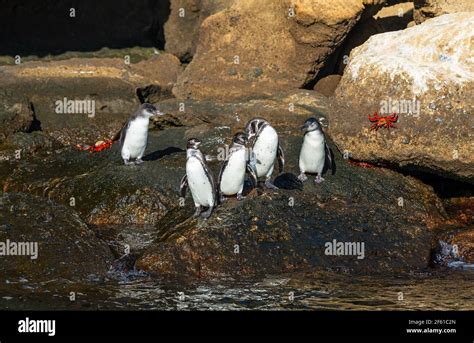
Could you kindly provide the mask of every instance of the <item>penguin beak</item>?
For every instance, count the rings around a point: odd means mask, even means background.
[[[158,110],[157,109],[154,113],[155,118],[157,116],[161,116],[165,115],[165,113]]]
[[[309,125],[305,123],[301,128],[300,126],[300,130],[304,132],[306,132],[308,130],[309,126]]]

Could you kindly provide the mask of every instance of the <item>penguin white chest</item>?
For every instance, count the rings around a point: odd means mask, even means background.
[[[187,159],[186,167],[186,171],[188,182],[189,187],[195,204],[198,205],[207,207],[214,206],[214,190],[210,178],[207,174],[201,162],[197,157],[192,156]]]
[[[246,149],[242,148],[233,152],[230,156],[226,166],[223,172],[221,177],[220,188],[221,192],[225,195],[234,195],[242,192],[245,177],[246,167]]]
[[[266,126],[262,131],[258,137],[253,147],[253,152],[256,158],[256,165],[257,177],[266,176],[272,171],[277,153],[278,145],[278,135],[274,128],[270,126]]]
[[[131,122],[126,133],[125,140],[122,149],[122,156],[129,154],[129,158],[133,158],[142,157],[146,148],[147,143],[148,133],[149,120],[144,118],[137,118]]]
[[[303,143],[300,154],[299,161],[299,167],[302,172],[317,173],[321,175],[325,162],[325,141],[324,136],[321,132],[317,131],[313,131],[307,133],[304,137]]]

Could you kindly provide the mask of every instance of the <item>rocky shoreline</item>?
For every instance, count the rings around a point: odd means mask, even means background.
[[[0,240],[38,242],[40,259],[32,260],[23,255],[0,264],[0,273],[14,278],[84,280],[107,277],[111,272],[136,270],[161,278],[213,279],[222,277],[247,278],[271,274],[333,270],[366,275],[408,273],[474,262],[474,157],[472,117],[473,93],[472,45],[463,43],[472,38],[474,13],[443,7],[443,1],[335,1],[331,6],[322,1],[294,1],[294,6],[272,1],[203,1],[193,7],[190,0],[171,1],[169,21],[164,25],[165,51],[134,50],[141,58],[125,64],[118,49],[112,55],[29,60],[18,65],[0,65],[0,186]],[[336,156],[337,172],[320,185],[306,184],[303,189],[251,190],[243,201],[230,200],[218,207],[210,220],[193,219],[189,196],[183,207],[179,200],[179,182],[185,171],[185,140],[199,136],[203,152],[214,156],[249,119],[259,116],[268,119],[278,132],[287,159],[286,175],[272,175],[281,184],[298,173],[298,154],[303,139],[298,129],[308,117],[324,118],[329,143]],[[78,151],[75,144],[91,144],[100,140],[115,140],[128,116],[143,102],[151,102],[167,115],[152,121],[144,165],[122,166],[118,144],[98,153]],[[94,102],[94,113],[57,113],[57,101],[77,98]],[[328,242],[364,243],[364,258],[327,253]],[[398,115],[395,128],[372,130],[368,115],[388,116],[396,106]],[[186,25],[179,24],[178,9],[193,9]],[[356,32],[371,31],[368,41],[355,42]],[[210,168],[217,177],[221,161],[210,161]],[[387,104],[387,114],[380,111]]]

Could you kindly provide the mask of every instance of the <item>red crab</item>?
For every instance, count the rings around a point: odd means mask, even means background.
[[[368,118],[373,124],[371,126],[371,130],[375,130],[376,131],[380,128],[386,128],[388,129],[393,128],[397,128],[392,124],[397,122],[398,118],[398,114],[394,113],[392,115],[386,116],[381,116],[376,112],[371,116],[369,113]]]
[[[103,140],[97,142],[93,145],[89,145],[77,144],[76,147],[79,150],[84,151],[95,152],[99,152],[107,149],[111,147],[114,141],[110,140],[101,141]]]

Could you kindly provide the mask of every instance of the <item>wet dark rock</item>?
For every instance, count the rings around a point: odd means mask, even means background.
[[[108,241],[117,260],[117,269],[131,270],[132,261],[138,257],[137,267],[146,272],[172,277],[182,275],[209,277],[224,275],[248,276],[263,273],[274,273],[315,268],[343,268],[349,272],[361,272],[404,271],[426,267],[429,263],[432,235],[430,229],[446,220],[443,205],[432,189],[414,178],[381,168],[363,168],[351,165],[331,143],[336,156],[337,170],[336,175],[327,175],[324,184],[316,185],[312,176],[301,191],[297,189],[298,159],[302,138],[299,128],[308,116],[325,116],[327,99],[315,92],[302,90],[273,97],[236,103],[221,103],[184,101],[184,113],[179,110],[180,100],[170,99],[159,103],[160,109],[166,112],[165,123],[158,121],[153,126],[162,126],[165,130],[151,130],[144,163],[139,166],[122,166],[118,144],[100,153],[91,154],[66,148],[46,156],[34,155],[24,159],[0,162],[0,178],[2,189],[11,192],[25,192],[44,197],[69,206],[74,199],[74,208],[86,222],[105,228],[98,235]],[[283,176],[274,175],[275,181],[282,189],[275,191],[251,191],[243,202],[230,198],[206,221],[189,219],[194,210],[189,194],[184,207],[180,207],[178,195],[179,182],[185,171],[185,142],[190,136],[202,139],[202,153],[215,157],[224,144],[229,144],[232,133],[242,128],[256,113],[269,118],[278,130],[287,161]],[[364,242],[365,257],[325,255],[325,244],[334,240],[341,242]],[[108,230],[103,224],[153,224],[156,232],[144,242],[137,241],[134,225],[118,233],[103,234]],[[222,162],[214,158],[208,163],[216,178]],[[123,257],[125,243],[135,247],[128,257]],[[293,103],[293,112],[287,107]]]
[[[191,219],[193,207],[189,198],[184,208],[175,208],[158,221],[159,235],[157,239],[138,260],[137,266],[147,272],[165,276],[189,275],[199,277],[213,277],[225,275],[248,276],[263,273],[277,273],[312,268],[326,268],[343,267],[351,272],[375,273],[384,271],[399,272],[427,267],[429,263],[431,236],[430,227],[443,220],[443,206],[431,188],[411,177],[406,177],[386,169],[366,169],[353,166],[337,154],[338,172],[334,175],[326,175],[326,182],[317,186],[311,178],[304,186],[304,191],[290,190],[265,191],[261,196],[252,191],[241,203],[231,198],[217,209],[208,221]],[[365,242],[365,258],[359,259],[355,256],[325,256],[325,244],[334,240],[341,242]],[[286,170],[296,172],[301,137],[280,130],[282,144],[288,161]],[[211,168],[215,171],[219,168],[210,163]]]
[[[40,131],[36,131],[30,133],[18,132],[9,136],[4,143],[0,148],[0,156],[11,156],[19,152],[19,156],[27,154],[32,154],[40,152],[49,152],[53,150],[61,147],[61,144],[46,134]]]
[[[106,244],[97,238],[74,210],[65,206],[56,204],[47,200],[27,194],[17,193],[2,193],[0,197],[0,242],[33,242],[38,244],[37,259],[32,259],[28,256],[1,256],[0,272],[3,277],[9,279],[22,278],[37,281],[59,278],[74,280],[105,276],[113,260],[112,253]]]
[[[474,266],[474,229],[472,225],[464,228],[462,227],[456,227],[439,235],[439,239],[433,250],[433,259],[434,263],[444,266],[452,267],[456,267],[462,264],[470,264]]]
[[[154,223],[166,213],[167,209],[177,205],[179,181],[184,171],[184,152],[179,147],[183,145],[185,127],[151,133],[149,143],[144,159],[145,163],[138,166],[124,166],[120,157],[119,144],[116,144],[109,150],[93,154],[69,148],[47,156],[35,156],[18,160],[3,161],[0,169],[1,183],[4,190],[15,192],[26,192],[45,197],[68,206],[72,205],[89,224],[139,224]]]
[[[436,264],[446,266],[450,263],[454,262],[459,261],[459,254],[457,248],[450,244],[440,239],[434,249],[434,253],[433,262]]]
[[[275,122],[282,124],[299,119],[303,121],[308,116],[320,113],[324,110],[324,102],[314,92],[302,91],[295,94],[287,94],[283,96],[284,102],[280,102],[276,99],[264,99],[247,103],[229,104],[218,104],[189,101],[185,102],[185,113],[179,111],[180,102],[174,98],[159,104],[160,108],[168,114],[153,124],[157,127],[169,127],[165,130],[150,131],[148,148],[144,157],[145,164],[138,166],[124,167],[120,158],[119,147],[116,143],[112,149],[93,154],[66,148],[48,156],[25,157],[19,160],[4,161],[0,169],[0,184],[4,190],[15,192],[27,192],[52,199],[68,206],[73,202],[75,208],[87,223],[99,225],[104,224],[154,224],[171,209],[178,206],[178,189],[180,179],[184,173],[185,157],[185,143],[188,138],[197,136],[203,139],[203,149],[214,156],[218,153],[217,148],[223,146],[234,130],[240,127],[257,112],[266,115],[274,114]],[[286,105],[290,102],[294,103],[294,112],[290,111]],[[217,175],[220,166],[217,162],[215,171]]]

